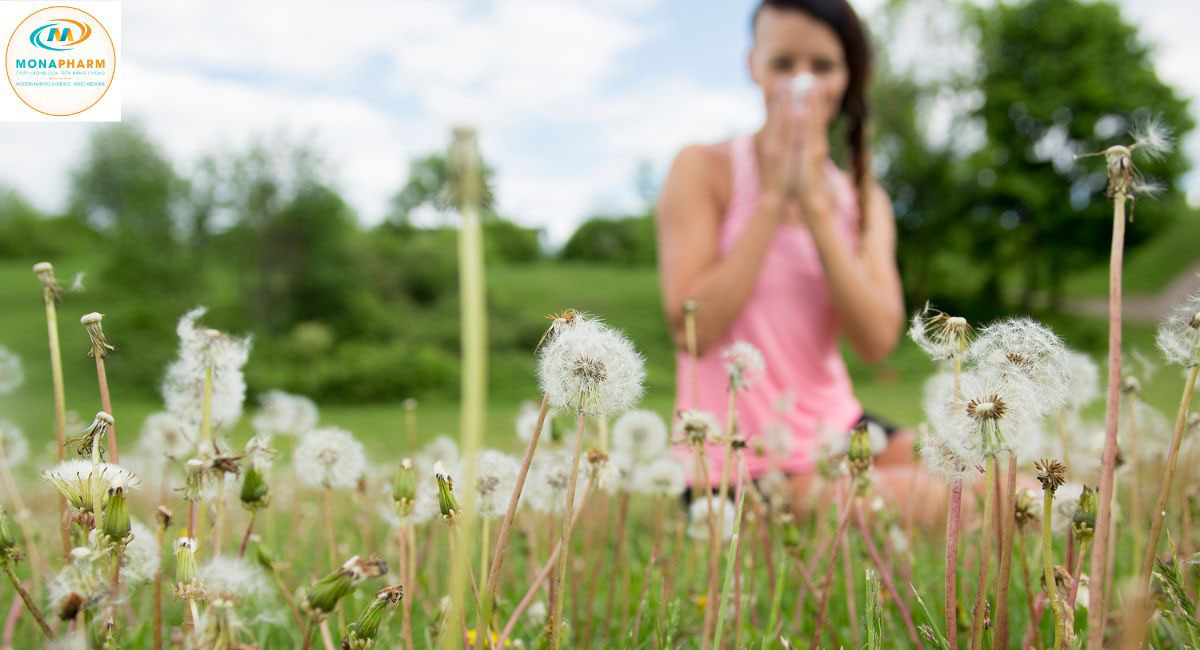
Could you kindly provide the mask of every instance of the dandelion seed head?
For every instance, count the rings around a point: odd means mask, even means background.
[[[761,375],[765,372],[766,366],[765,361],[760,351],[751,343],[744,341],[737,341],[729,346],[722,352],[731,390],[739,391],[747,389]]]
[[[715,416],[709,411],[693,409],[687,409],[678,411],[676,426],[676,431],[680,433],[684,440],[692,444],[703,444],[715,442],[721,438],[722,433],[720,424]]]
[[[970,334],[970,328],[965,318],[949,315],[934,308],[927,302],[923,308],[915,312],[911,320],[908,335],[918,346],[935,361],[952,359],[961,354],[965,348]]]
[[[708,521],[710,509],[716,519],[716,531],[723,542],[731,539],[734,529],[736,516],[734,504],[727,501],[722,509],[720,501],[716,496],[704,495],[691,503],[689,507],[689,519],[687,527],[687,535],[694,539],[708,540],[710,531]]]
[[[1130,148],[1144,154],[1151,159],[1160,160],[1174,149],[1174,138],[1171,128],[1164,123],[1158,118],[1152,118],[1136,123],[1130,132],[1136,143]]]
[[[1079,409],[1090,404],[1100,397],[1100,379],[1099,368],[1090,355],[1072,350],[1065,350],[1065,363],[1070,380],[1067,394],[1066,407],[1072,409]]]
[[[151,580],[161,565],[161,550],[157,547],[155,532],[136,519],[131,519],[131,540],[125,544],[120,570],[122,583],[131,584],[142,584]]]
[[[612,428],[612,444],[614,451],[628,455],[637,462],[647,462],[662,456],[667,450],[669,436],[666,423],[658,413],[648,410],[639,409],[626,412],[617,419]]]
[[[531,401],[524,401],[514,423],[517,438],[526,443],[531,439],[537,424],[540,408],[538,404]],[[550,439],[552,435],[553,420],[556,415],[556,410],[547,408],[540,439]]]
[[[673,458],[661,457],[643,466],[637,466],[633,473],[632,487],[635,492],[658,497],[675,498],[683,494],[686,487],[686,478],[683,466]]]
[[[20,359],[17,355],[6,348],[0,346],[0,395],[11,393],[23,383],[24,379],[24,374],[22,365]]]
[[[212,422],[218,427],[230,427],[241,417],[246,389],[243,367],[248,359],[251,341],[247,338],[237,338],[198,326],[197,321],[206,312],[206,308],[200,307],[187,312],[180,320],[177,329],[180,340],[178,355],[167,368],[161,390],[168,411],[175,413],[188,428],[190,437],[198,440],[203,412],[205,379],[210,367],[212,372],[210,411]]]
[[[1192,294],[1175,306],[1168,316],[1162,321],[1157,331],[1156,340],[1159,349],[1167,362],[1190,368],[1200,364],[1200,291]]]
[[[550,404],[560,411],[580,412],[590,416],[614,415],[629,409],[641,398],[645,373],[643,359],[628,339],[621,333],[595,320],[585,320],[559,330],[539,351],[539,383]]]
[[[506,454],[495,450],[484,450],[479,454],[476,466],[476,510],[480,517],[495,518],[505,515],[516,483],[517,476],[520,470],[520,465],[517,460]]]
[[[565,515],[566,497],[573,457],[567,450],[547,449],[536,454],[531,465],[523,494],[523,498],[535,512],[557,516]],[[581,505],[586,494],[588,484],[586,480],[578,480],[575,493],[575,509]]]
[[[159,464],[164,463],[168,460],[185,458],[195,451],[195,441],[189,437],[187,425],[176,415],[169,412],[160,412],[149,415],[144,421],[136,447],[148,458]]]
[[[293,454],[293,467],[297,476],[304,484],[315,487],[342,488],[354,488],[366,469],[366,455],[363,445],[349,432],[334,426],[310,431],[302,436]]]
[[[71,620],[79,611],[98,611],[111,597],[110,581],[105,574],[97,553],[87,548],[77,548],[72,550],[68,563],[50,580],[48,599],[62,620]]]
[[[1067,403],[1070,380],[1065,347],[1060,338],[1048,328],[1028,318],[1009,318],[986,326],[968,347],[966,357],[978,373],[988,375],[997,383],[1007,386],[1007,390],[1037,396],[1022,406],[1034,409],[1040,414],[1060,408]],[[1027,389],[1013,385],[1028,382]]]
[[[317,427],[318,411],[314,402],[306,397],[277,390],[265,392],[260,398],[261,408],[252,421],[252,425],[256,431],[272,435],[279,435],[291,437],[297,437]]]
[[[237,602],[254,601],[264,598],[270,591],[267,578],[262,568],[248,559],[226,556],[216,556],[206,563],[198,567],[197,580],[209,598],[218,598]]]
[[[97,486],[100,491],[107,491],[115,480],[121,481],[124,490],[140,487],[141,480],[129,470],[121,466],[103,462],[99,463],[97,473],[93,477],[93,467],[90,461],[77,459],[63,461],[42,471],[42,476],[51,482],[76,509],[91,510],[93,491]]]
[[[0,418],[0,442],[3,446],[4,460],[9,468],[16,468],[28,457],[29,447],[27,440],[22,431],[14,422]]]

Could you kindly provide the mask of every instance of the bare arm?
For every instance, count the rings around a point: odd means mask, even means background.
[[[810,227],[819,252],[840,322],[852,347],[859,356],[868,362],[877,362],[887,357],[897,345],[905,317],[901,284],[895,260],[895,226],[890,204],[884,191],[876,185],[865,202],[864,227],[859,249],[855,252],[834,227],[832,218],[810,219]]]
[[[698,350],[701,354],[724,334],[738,314],[755,283],[762,261],[778,225],[781,200],[775,195],[764,195],[745,229],[723,257],[718,254],[718,244],[721,207],[711,188],[715,154],[699,146],[691,146],[682,150],[674,162],[663,189],[657,212],[660,281],[662,286],[665,312],[673,338],[678,346],[684,346],[684,301],[697,301],[696,333]]]

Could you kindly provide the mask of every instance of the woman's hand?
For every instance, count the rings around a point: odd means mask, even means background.
[[[792,159],[796,169],[793,180],[796,202],[795,209],[785,209],[785,219],[795,221],[811,226],[819,221],[829,219],[834,212],[835,204],[826,172],[826,164],[829,154],[828,132],[818,116],[811,92],[797,109],[798,126],[795,130]]]
[[[761,166],[760,173],[763,190],[762,200],[768,205],[775,206],[772,211],[777,217],[785,213],[784,204],[796,196],[796,145],[800,124],[799,115],[795,112],[790,86],[785,80],[777,84],[774,101],[769,109],[761,140]]]

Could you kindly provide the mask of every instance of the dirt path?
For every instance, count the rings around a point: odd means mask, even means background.
[[[1123,319],[1130,322],[1153,324],[1162,319],[1174,306],[1200,287],[1200,261],[1197,261],[1177,276],[1165,287],[1155,294],[1147,295],[1123,295]],[[1103,318],[1107,317],[1108,303],[1107,298],[1066,299],[1063,311],[1074,314]]]

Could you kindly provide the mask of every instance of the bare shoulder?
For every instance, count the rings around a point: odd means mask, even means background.
[[[675,156],[664,190],[664,200],[677,192],[693,197],[703,196],[718,206],[728,197],[730,186],[730,169],[731,161],[729,140],[713,143],[695,143],[684,146]]]

